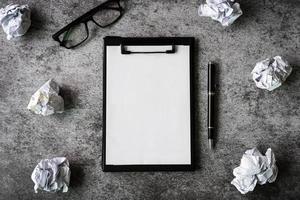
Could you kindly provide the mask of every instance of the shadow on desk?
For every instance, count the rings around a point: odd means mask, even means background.
[[[71,172],[70,183],[70,187],[74,188],[79,187],[81,186],[84,180],[85,174],[83,169],[82,166],[74,164],[71,164],[70,167]]]
[[[201,151],[199,143],[200,139],[200,121],[201,123],[200,108],[199,106],[200,102],[199,94],[200,92],[200,76],[198,72],[200,65],[198,54],[199,50],[199,40],[195,39],[194,54],[194,60],[192,72],[192,89],[193,97],[192,102],[193,106],[191,106],[195,109],[191,110],[193,116],[192,120],[193,128],[193,138],[193,158],[192,162],[196,163],[195,164],[195,170],[200,169],[200,160],[201,154],[200,156]]]

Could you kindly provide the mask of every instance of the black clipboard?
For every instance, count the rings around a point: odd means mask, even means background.
[[[189,171],[194,170],[195,165],[194,156],[194,117],[193,90],[194,38],[190,37],[129,38],[107,36],[104,40],[103,73],[103,128],[102,151],[102,165],[103,171]],[[152,90],[147,87],[152,85],[143,80],[160,72],[158,66],[153,64],[151,67],[156,67],[157,71],[141,69],[149,63],[149,59],[165,62],[164,67],[169,64],[166,64],[165,55],[175,64],[168,66],[169,71],[173,65],[174,69],[178,75],[184,69],[184,78],[176,80],[166,81],[168,77],[172,77],[173,72],[166,74],[164,79],[161,75],[152,83],[162,82],[161,85],[167,89],[156,89],[163,94],[177,95],[175,92],[170,92],[172,86],[178,82],[182,81],[178,91],[183,91],[184,101],[178,101],[178,106],[169,107],[164,99],[160,97],[151,97],[153,101],[159,99],[163,101],[161,108],[156,107],[159,103],[153,103],[153,105],[145,104],[144,107],[153,106],[153,109],[148,109],[148,113],[160,114],[153,119],[158,127],[155,131],[149,132],[147,128],[151,126],[151,120],[149,120],[149,125],[145,125],[145,129],[143,129],[143,124],[148,123],[142,116],[138,116],[137,121],[141,120],[142,125],[136,123],[132,119],[131,112],[143,115],[144,113],[140,111],[142,107],[136,111],[128,110],[125,112],[119,112],[129,107],[134,105],[152,92],[157,95],[156,90]],[[131,69],[134,64],[127,64],[128,70],[133,70],[130,74],[126,69],[121,66],[126,64],[129,59],[140,59],[139,67]],[[139,92],[138,86],[135,82],[128,84],[133,79],[138,79],[141,83],[143,89]],[[161,138],[150,138],[150,144],[145,138],[152,137],[156,134],[163,137],[165,141]],[[160,111],[165,109],[174,113],[174,115],[162,113]],[[181,124],[181,112],[190,121],[184,120]],[[134,87],[133,92],[124,92],[129,86]],[[125,134],[128,134],[127,145],[119,143],[127,139]],[[169,118],[174,118],[171,124],[165,125]],[[172,141],[176,144],[180,144],[181,140],[183,145],[172,145],[167,142]],[[159,133],[159,126],[163,127],[166,126],[163,132]],[[161,153],[155,152],[156,149],[164,149]],[[180,96],[173,96],[172,99],[180,99]],[[139,76],[135,69],[137,68],[142,77]],[[141,93],[142,98],[134,98]],[[186,87],[187,91],[183,90],[181,84]],[[186,131],[180,131],[173,135],[178,129]],[[178,54],[183,56],[179,58],[175,57]],[[119,87],[121,95],[116,91]],[[163,158],[157,158],[157,163],[155,156],[160,156]],[[178,140],[172,139],[176,135]],[[145,158],[141,157],[145,151]],[[177,108],[182,109],[176,113]],[[183,109],[190,110],[182,112]],[[175,63],[180,63],[177,67]],[[166,132],[171,134],[166,136]],[[136,136],[136,140],[131,136]],[[177,162],[177,154],[179,158]],[[181,62],[185,64],[180,65]],[[126,117],[119,117],[123,115]]]

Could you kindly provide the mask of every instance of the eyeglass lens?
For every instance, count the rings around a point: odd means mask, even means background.
[[[75,46],[81,43],[85,40],[87,39],[88,35],[88,31],[86,26],[83,22],[72,27],[68,30],[63,33],[59,36],[59,40],[62,42],[65,47],[70,48]]]
[[[81,23],[74,26],[73,26],[68,30],[63,33],[59,36],[59,39],[65,47],[70,48],[74,47],[80,44],[88,38],[88,27],[86,23]],[[94,21],[97,25],[101,27],[105,27],[112,24],[119,18],[121,14],[120,10],[117,9],[121,6],[119,6],[118,2],[114,1],[108,4],[105,8],[100,10],[93,15],[92,17],[92,21]]]
[[[120,15],[120,11],[111,9],[106,9],[99,11],[92,16],[94,17],[92,17],[95,23],[96,23],[100,26],[104,27],[109,25],[113,23]]]

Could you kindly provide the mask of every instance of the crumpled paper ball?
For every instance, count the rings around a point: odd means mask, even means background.
[[[234,0],[206,0],[206,4],[201,4],[198,10],[199,17],[200,16],[210,17],[214,20],[219,21],[222,25],[223,26],[228,26],[232,24],[235,20],[243,14],[243,13],[240,7],[239,3],[234,3]]]
[[[70,179],[70,175],[71,173],[69,168],[69,164],[68,160],[64,157],[54,157],[56,158],[48,159],[44,159],[39,162],[32,173],[31,178],[35,185],[34,184],[34,189],[37,194],[38,190],[38,189],[43,190],[49,192],[56,192],[62,190],[62,192],[67,192],[68,190]]]
[[[27,107],[30,110],[36,114],[41,114],[39,115],[47,116],[56,113],[62,113],[64,110],[64,102],[63,98],[59,95],[59,87],[57,83],[52,79],[50,79],[39,89],[33,94]]]
[[[290,74],[292,70],[292,67],[288,64],[289,63],[280,56],[274,56],[276,57],[266,59],[262,61],[257,63],[251,73],[253,77],[254,82],[255,82],[257,87],[263,89],[265,89],[271,91],[282,85],[282,84]]]
[[[275,181],[278,173],[278,169],[276,164],[275,156],[270,147],[266,150],[265,156],[260,153],[256,147],[252,149],[248,150],[243,154],[241,161],[240,166],[233,170],[233,174],[235,177],[231,183],[241,192],[239,193],[245,194],[250,191],[253,191],[257,183],[262,185],[268,182],[271,183]]]
[[[13,5],[11,4],[3,8],[0,9],[0,24],[1,24],[4,31],[7,35],[7,39],[9,40],[13,38],[21,36],[25,34],[29,28],[31,24],[31,20],[30,18],[31,12],[28,5],[21,5],[15,4]]]

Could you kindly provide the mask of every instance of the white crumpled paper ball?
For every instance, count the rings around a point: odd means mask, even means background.
[[[282,85],[282,84],[290,74],[292,70],[292,67],[288,64],[289,63],[280,56],[274,56],[276,57],[266,59],[262,61],[257,63],[251,73],[253,77],[254,82],[255,82],[257,87],[263,89],[267,89],[265,90],[271,91]]]
[[[1,24],[4,31],[7,35],[7,39],[9,40],[13,38],[21,36],[25,34],[29,28],[31,24],[31,20],[30,18],[31,12],[28,5],[21,5],[15,4],[13,5],[11,4],[3,8],[0,9],[0,24]]]
[[[222,25],[223,26],[228,26],[232,24],[235,20],[243,14],[243,13],[240,7],[239,3],[235,3],[234,0],[206,0],[206,4],[202,4],[199,6],[198,13],[199,16],[209,17],[214,20],[219,21]]]
[[[62,190],[62,192],[67,192],[70,180],[70,175],[71,173],[69,168],[69,164],[68,160],[64,157],[55,157],[57,158],[48,159],[44,159],[39,162],[32,173],[31,178],[35,185],[34,184],[34,189],[37,194],[38,190],[38,189],[43,190],[49,192],[56,192]]]
[[[260,153],[257,148],[253,148],[246,151],[243,155],[241,161],[240,166],[233,170],[233,174],[235,177],[231,183],[241,192],[239,193],[245,194],[249,192],[249,191],[253,191],[257,183],[262,185],[268,182],[271,183],[275,181],[278,173],[278,169],[276,164],[275,156],[270,147],[266,151],[265,156]]]
[[[33,94],[27,107],[28,109],[36,114],[42,115],[45,116],[51,115],[55,113],[62,113],[64,110],[64,102],[63,98],[59,95],[59,85],[52,79],[50,79],[43,85]]]

